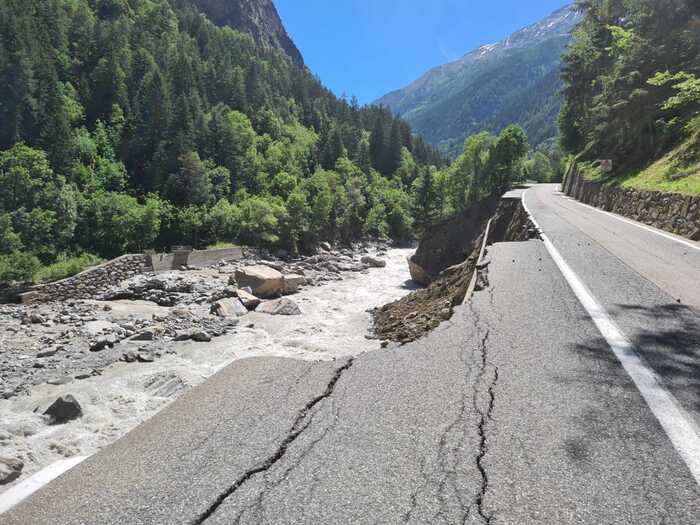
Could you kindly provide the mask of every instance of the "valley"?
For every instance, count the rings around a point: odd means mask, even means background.
[[[700,5],[697,0],[619,0],[452,2],[237,0],[5,0],[0,3],[0,525],[416,523],[421,524],[691,524],[700,516]],[[365,103],[401,83],[407,86]]]

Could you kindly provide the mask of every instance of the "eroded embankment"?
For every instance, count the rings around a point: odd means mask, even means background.
[[[455,306],[463,303],[475,273],[479,270],[479,258],[489,220],[486,216],[478,228],[470,228],[474,232],[481,232],[476,238],[472,239],[466,260],[443,271],[425,288],[414,292],[402,299],[373,310],[373,331],[375,336],[380,339],[398,342],[404,344],[418,339],[452,317]],[[495,213],[490,219],[490,225],[485,245],[489,245],[499,242],[512,242],[525,241],[537,237],[537,232],[519,198],[504,198],[499,203]],[[484,286],[482,279],[476,279],[476,290]],[[456,229],[460,227],[460,218],[456,218],[453,225]],[[479,216],[478,212],[468,211],[469,214]],[[443,250],[455,249],[450,246],[444,246]]]

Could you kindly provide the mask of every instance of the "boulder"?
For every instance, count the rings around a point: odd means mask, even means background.
[[[132,341],[153,341],[158,335],[162,335],[164,332],[164,328],[161,326],[152,326],[137,334],[129,339]]]
[[[211,313],[220,317],[229,318],[239,317],[247,314],[248,310],[238,298],[221,299],[214,303],[211,308]]]
[[[287,298],[283,298],[275,300],[264,302],[257,309],[256,311],[272,315],[285,315],[289,316],[294,315],[300,315],[301,311],[298,305],[293,301]]]
[[[154,362],[155,358],[154,354],[149,351],[139,351],[136,357],[139,362],[144,363],[149,363]]]
[[[412,258],[408,258],[408,264],[410,273],[412,280],[424,286],[431,285],[432,279],[424,269],[417,263]]]
[[[307,284],[307,280],[304,276],[296,274],[284,275],[285,289],[285,293],[293,294],[298,292],[301,286],[305,286]]]
[[[196,342],[210,342],[212,338],[207,332],[203,331],[196,331],[191,334],[191,339]]]
[[[81,417],[83,413],[82,408],[78,401],[70,394],[58,398],[54,402],[43,414],[50,418],[50,424],[61,424],[74,419]]]
[[[190,340],[192,335],[190,331],[178,331],[174,337],[174,341],[185,341]]]
[[[254,310],[261,304],[261,300],[252,294],[243,289],[238,289],[237,294],[238,298],[243,305],[249,310]]]
[[[110,335],[98,337],[96,341],[90,346],[90,352],[98,352],[103,350],[108,347],[111,348],[115,346],[118,342],[118,339],[115,335],[111,334]]]
[[[238,269],[235,274],[235,280],[239,287],[244,287],[249,286],[255,296],[262,298],[269,298],[281,294],[284,290],[285,284],[283,275],[278,271],[267,266],[259,265],[254,266],[249,266]]]
[[[136,361],[137,359],[137,354],[132,351],[128,351],[123,353],[120,359],[122,361],[128,363],[132,363]]]
[[[371,267],[378,268],[382,268],[386,267],[386,261],[378,258],[366,255],[362,257],[361,262]]]
[[[24,463],[18,459],[12,458],[0,457],[0,485],[4,485],[13,481],[19,477],[24,467]]]

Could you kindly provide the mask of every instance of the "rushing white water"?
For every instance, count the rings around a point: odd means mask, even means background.
[[[410,278],[405,260],[413,250],[391,249],[383,258],[387,263],[386,268],[370,270],[366,273],[345,273],[343,280],[307,289],[291,297],[301,308],[302,316],[272,316],[254,312],[242,318],[235,332],[205,344],[192,342],[172,343],[174,353],[166,355],[152,363],[117,363],[102,371],[102,375],[60,386],[43,385],[33,388],[30,395],[0,401],[0,455],[22,459],[26,465],[18,482],[55,461],[78,455],[85,456],[95,453],[156,413],[186,390],[203,382],[217,371],[238,359],[262,356],[270,356],[309,360],[325,360],[379,349],[379,341],[366,339],[371,320],[368,310],[399,298],[409,292],[406,284]],[[58,397],[66,394],[72,394],[83,406],[83,417],[62,425],[49,426],[35,408],[45,407]]]

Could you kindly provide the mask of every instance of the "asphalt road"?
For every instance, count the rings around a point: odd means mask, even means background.
[[[487,252],[489,286],[456,310],[454,318],[419,342],[332,363],[311,363],[267,358],[238,361],[102,452],[84,462],[0,518],[2,524],[33,524],[426,523],[481,523],[692,524],[700,522],[700,488],[649,407],[570,288],[541,241],[492,245]],[[699,409],[699,323],[694,286],[664,287],[663,260],[679,269],[669,240],[567,201],[551,187],[537,187],[525,199],[544,231],[693,418]],[[645,261],[621,248],[607,246],[611,235],[649,251]],[[699,280],[696,254],[689,255],[683,271]],[[579,220],[578,216],[591,213],[600,217]]]

